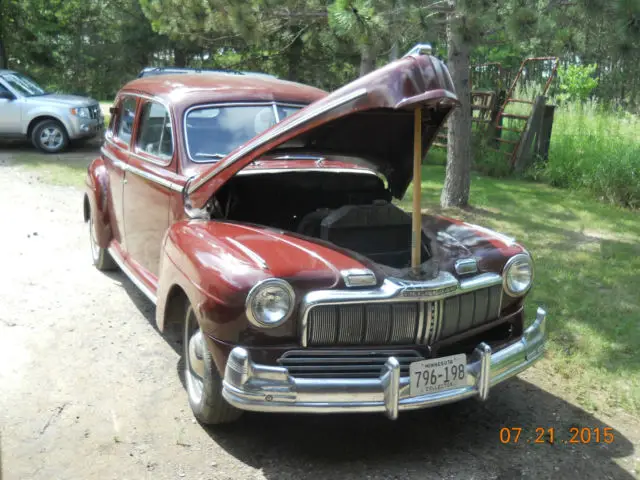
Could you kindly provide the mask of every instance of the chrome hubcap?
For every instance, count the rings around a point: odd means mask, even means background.
[[[62,145],[63,141],[63,135],[62,131],[58,128],[54,127],[47,127],[42,130],[40,134],[40,141],[42,145],[49,149],[54,149],[58,148]]]
[[[205,346],[203,335],[199,328],[198,324],[192,309],[190,308],[187,313],[185,333],[185,338],[187,350],[185,357],[185,374],[188,392],[191,399],[194,404],[199,404],[202,398],[205,372],[204,353]]]

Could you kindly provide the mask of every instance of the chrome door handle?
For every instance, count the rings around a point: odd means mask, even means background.
[[[124,184],[128,183],[127,179],[125,178],[123,181]]]

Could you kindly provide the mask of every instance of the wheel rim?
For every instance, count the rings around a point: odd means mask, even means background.
[[[204,348],[206,348],[203,336],[192,308],[190,307],[187,312],[185,324],[185,346],[186,350],[185,355],[185,374],[188,394],[192,402],[197,405],[201,402],[204,385],[205,366],[204,361]]]
[[[90,217],[89,224],[90,243],[92,258],[95,262],[99,258],[100,248],[97,241],[94,223],[92,217]]]
[[[41,144],[46,148],[50,150],[54,150],[60,148],[63,143],[63,132],[57,127],[51,126],[45,128],[41,131],[39,139]]]

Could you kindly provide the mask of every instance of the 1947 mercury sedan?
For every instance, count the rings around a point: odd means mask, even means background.
[[[119,266],[156,306],[156,321],[160,331],[175,323],[183,329],[187,397],[198,421],[212,424],[233,421],[244,410],[272,412],[384,412],[394,420],[400,411],[433,406],[472,397],[486,399],[492,386],[526,369],[544,353],[545,312],[540,309],[531,327],[524,329],[523,303],[534,279],[531,255],[512,239],[478,226],[434,215],[413,216],[391,203],[404,195],[416,171],[412,158],[421,158],[457,101],[447,67],[433,56],[416,54],[404,57],[328,95],[315,88],[262,76],[224,74],[164,75],[133,80],[119,92],[101,154],[89,167],[83,213],[89,225],[93,262],[99,270]]]

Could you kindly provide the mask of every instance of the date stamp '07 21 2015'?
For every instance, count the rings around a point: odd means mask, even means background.
[[[583,427],[571,427],[567,429],[557,429],[553,427],[538,427],[529,432],[526,428],[516,427],[502,427],[499,432],[499,439],[502,444],[552,444],[556,443],[569,444],[612,444],[615,440],[614,430],[610,427],[597,427],[593,428]]]

